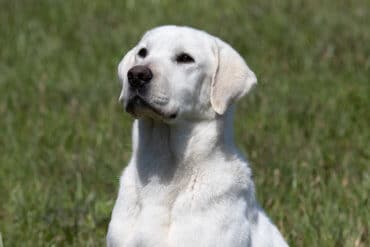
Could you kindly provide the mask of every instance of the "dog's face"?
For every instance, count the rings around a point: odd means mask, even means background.
[[[171,123],[180,120],[196,120],[213,118],[218,114],[222,115],[231,103],[245,94],[256,81],[256,77],[236,51],[219,39],[201,31],[186,27],[168,26],[163,26],[147,32],[136,46],[127,53],[120,63],[118,70],[119,77],[122,82],[122,89],[120,97],[126,111],[136,117],[148,117]]]

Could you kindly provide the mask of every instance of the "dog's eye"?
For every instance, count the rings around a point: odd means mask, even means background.
[[[185,53],[183,53],[179,54],[176,58],[176,62],[181,63],[190,63],[194,62],[194,59],[189,55]]]
[[[145,48],[141,48],[138,53],[139,56],[143,58],[145,58],[147,55],[147,49]]]

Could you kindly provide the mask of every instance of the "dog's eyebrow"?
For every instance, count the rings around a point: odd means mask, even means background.
[[[184,53],[191,55],[191,56],[196,55],[196,51],[195,51],[192,49],[188,49],[184,46],[179,46],[175,47],[174,51],[174,55],[178,55]]]
[[[147,43],[140,43],[136,46],[140,49],[144,48],[148,49],[148,47]]]

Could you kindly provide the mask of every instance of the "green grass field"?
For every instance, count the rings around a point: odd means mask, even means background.
[[[116,74],[117,64],[125,52],[134,45],[146,30],[161,24],[173,24],[188,25],[203,29],[227,41],[240,52],[257,75],[259,83],[252,93],[239,103],[235,122],[238,145],[249,158],[254,174],[258,199],[292,246],[370,246],[370,128],[370,0],[348,1],[335,0],[289,1],[174,1],[164,0],[142,1],[70,1],[0,0],[0,234],[4,247],[25,246],[104,246],[107,226],[118,188],[118,178],[130,155],[130,128],[132,119],[124,113],[117,101],[120,87]]]

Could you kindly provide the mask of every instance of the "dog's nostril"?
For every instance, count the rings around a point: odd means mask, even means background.
[[[142,66],[134,66],[128,71],[127,76],[129,83],[131,86],[132,87],[137,87],[135,88],[141,87],[147,83],[152,79],[153,75],[151,71],[148,67]]]
[[[133,78],[133,73],[130,71],[132,70],[128,71],[127,78],[128,76],[128,80],[134,79]]]

